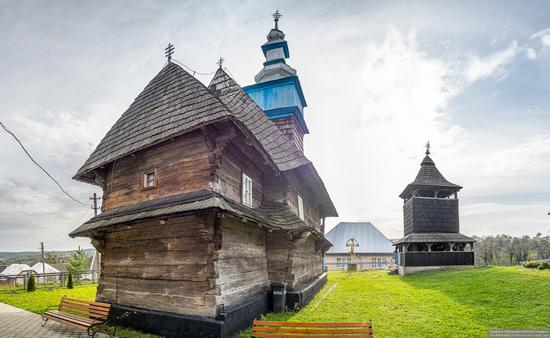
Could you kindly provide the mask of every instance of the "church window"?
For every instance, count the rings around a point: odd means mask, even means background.
[[[252,179],[244,173],[242,175],[242,202],[243,204],[251,207],[253,206],[252,183]]]
[[[305,220],[304,211],[303,200],[301,196],[299,195],[297,195],[298,199],[298,216],[299,216],[301,220]]]
[[[153,170],[147,171],[143,173],[142,186],[143,189],[148,189],[157,187],[158,177],[158,171],[159,170],[155,169]]]

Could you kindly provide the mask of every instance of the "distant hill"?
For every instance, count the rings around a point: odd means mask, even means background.
[[[0,252],[0,260],[4,259],[8,260],[9,259],[35,259],[40,258],[41,254],[39,251],[30,251],[26,252]],[[70,256],[73,250],[67,251],[54,251],[58,257],[65,257]],[[84,249],[85,253],[89,257],[93,256],[95,250],[90,248],[91,249]]]

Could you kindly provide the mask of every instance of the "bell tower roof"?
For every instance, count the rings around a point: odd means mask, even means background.
[[[427,147],[426,154],[421,163],[421,167],[414,181],[408,185],[400,195],[401,198],[406,199],[410,198],[412,193],[416,190],[428,189],[431,190],[446,190],[453,193],[458,191],[463,188],[459,185],[449,182],[441,173],[436,166],[435,163],[430,156],[430,147],[428,142]]]

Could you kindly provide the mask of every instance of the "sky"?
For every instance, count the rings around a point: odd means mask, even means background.
[[[447,180],[465,187],[459,194],[461,232],[467,235],[511,234],[520,235],[550,234],[550,73],[550,3],[543,1],[186,1],[65,1],[45,2],[0,0],[0,121],[18,136],[35,158],[74,196],[87,204],[92,193],[102,194],[97,187],[70,179],[113,124],[165,63],[164,49],[169,42],[175,45],[174,59],[201,73],[214,72],[220,55],[235,80],[242,86],[252,83],[264,60],[260,47],[273,25],[271,14],[278,8],[283,15],[278,26],[285,32],[291,56],[287,62],[298,71],[308,106],[304,113],[311,134],[305,136],[305,149],[324,181],[341,217],[327,219],[327,231],[340,221],[372,221],[388,238],[399,238],[403,235],[402,201],[397,195],[416,177],[428,139],[432,146],[432,157]],[[0,130],[0,251],[36,250],[43,241],[47,251],[91,247],[89,239],[69,239],[66,234],[93,216],[92,208],[73,202],[28,159],[10,135]],[[206,85],[213,75],[195,75]]]

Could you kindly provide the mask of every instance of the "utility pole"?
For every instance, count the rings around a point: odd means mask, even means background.
[[[45,243],[41,242],[41,255],[42,259],[43,275],[43,280],[45,283],[45,259],[44,248],[44,244]]]
[[[101,199],[101,197],[97,197],[97,194],[95,193],[94,192],[92,197],[89,199],[93,201],[93,206],[91,207],[94,211],[94,216],[97,216],[99,207],[98,209],[97,201]]]

